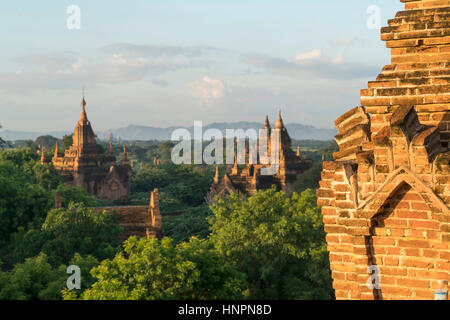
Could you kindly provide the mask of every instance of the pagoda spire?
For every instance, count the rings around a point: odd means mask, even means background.
[[[297,157],[301,157],[301,154],[300,147],[297,143],[297,154],[296,152]]]
[[[234,159],[234,165],[232,169],[232,174],[235,175],[239,174],[239,170],[237,158],[237,154],[235,152]]]
[[[124,145],[123,148],[123,152],[122,165],[124,165],[128,164],[128,160],[126,148],[126,145]]]
[[[86,103],[84,95],[84,91],[83,94],[82,101],[81,103],[82,109],[80,117],[80,122],[82,123],[86,123],[88,119],[87,120],[87,115],[85,109]]]
[[[281,115],[281,111],[282,110],[278,109],[278,117],[276,123],[275,128],[280,129],[284,128],[283,120],[282,119]]]
[[[266,117],[264,125],[264,129],[270,129],[270,124],[269,119],[267,114]]]
[[[45,154],[45,150],[46,150],[45,146],[43,146],[41,152],[41,164],[45,164],[46,163]]]
[[[58,141],[56,141],[55,149],[54,154],[54,158],[57,158],[58,156],[59,151],[58,146]]]
[[[109,154],[110,156],[114,154],[113,152],[112,141],[110,141],[109,144]]]
[[[218,183],[219,181],[219,169],[217,165],[216,166],[216,170],[214,179],[214,183]]]

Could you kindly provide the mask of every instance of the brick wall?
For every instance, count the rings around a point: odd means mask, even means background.
[[[158,191],[156,188],[151,194],[150,204],[147,206],[124,206],[102,207],[95,207],[94,210],[99,211],[105,211],[115,217],[119,224],[123,229],[122,238],[125,239],[133,235],[143,237],[161,238],[162,234],[162,219],[159,208],[159,198]]]
[[[450,280],[450,153],[449,149],[450,133],[450,29],[449,25],[450,1],[436,0],[411,1],[403,0],[407,10],[397,13],[395,19],[389,20],[389,26],[382,29],[382,38],[391,49],[392,63],[385,67],[375,81],[369,82],[368,89],[361,90],[361,106],[350,110],[335,121],[338,132],[336,139],[340,150],[334,154],[335,161],[324,162],[317,202],[322,208],[336,298],[341,299],[432,299],[437,280]],[[369,278],[379,280],[379,286],[368,288],[369,273],[377,274]]]

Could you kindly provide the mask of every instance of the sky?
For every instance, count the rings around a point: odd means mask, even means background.
[[[0,5],[0,37],[2,44],[0,54],[0,124],[5,130],[40,131],[72,130],[80,114],[82,91],[85,87],[87,114],[95,130],[125,127],[131,124],[161,127],[176,126],[192,126],[194,121],[212,122],[263,121],[267,113],[274,123],[277,109],[281,109],[284,121],[331,128],[335,119],[342,113],[359,104],[359,94],[389,61],[389,51],[381,40],[377,19],[383,27],[403,6],[399,0],[297,0],[293,1],[243,0],[214,1],[210,0],[127,0],[82,0],[34,1],[17,0]],[[79,20],[68,7],[76,5],[80,11]]]

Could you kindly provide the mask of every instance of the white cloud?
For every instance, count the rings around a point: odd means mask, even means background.
[[[190,93],[193,96],[200,99],[204,102],[208,104],[213,102],[222,98],[229,89],[223,81],[219,80],[212,79],[206,75],[202,80],[191,83],[187,85]]]
[[[314,50],[299,54],[292,60],[270,57],[259,55],[248,55],[243,58],[244,63],[259,69],[268,71],[273,74],[295,77],[311,77],[340,80],[358,79],[376,75],[378,68],[373,66],[355,63],[344,62],[344,56],[340,54],[333,58],[329,58],[321,49],[315,49]]]
[[[319,49],[313,49],[313,50],[308,52],[297,55],[295,59],[296,61],[313,60],[318,60],[323,58],[324,56],[323,51]]]
[[[204,46],[182,47],[175,46],[153,45],[113,44],[84,54],[70,52],[48,55],[28,55],[14,59],[14,62],[18,63],[17,72],[0,74],[0,91],[20,92],[24,91],[29,92],[44,89],[61,89],[78,88],[84,86],[93,87],[100,84],[125,83],[143,80],[155,83],[154,78],[169,72],[192,69],[209,69],[211,63],[204,57],[208,55],[227,52],[225,50]]]
[[[72,69],[75,70],[79,70],[83,68],[84,64],[84,60],[82,58],[78,58],[76,62],[72,64]]]
[[[225,53],[229,50],[208,46],[192,46],[188,47],[163,45],[139,45],[127,43],[116,43],[114,44],[108,45],[101,48],[104,53],[111,54],[120,54],[129,57],[147,57],[176,56],[183,56],[193,58],[207,55],[213,53]]]
[[[331,59],[331,63],[334,64],[340,64],[344,62],[344,59],[342,54],[338,54],[335,58]]]
[[[352,45],[358,42],[359,40],[358,38],[354,37],[341,37],[335,40],[329,42],[332,46],[341,47],[347,47]]]
[[[314,63],[318,62],[327,63],[338,64],[343,62],[343,56],[342,54],[338,54],[335,58],[330,59],[321,49],[313,49],[311,51],[299,54],[295,58],[292,62],[298,64]]]

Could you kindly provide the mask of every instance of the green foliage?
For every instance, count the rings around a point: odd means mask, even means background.
[[[292,187],[292,191],[300,193],[309,188],[313,189],[317,189],[319,186],[319,181],[321,180],[322,162],[322,155],[326,161],[333,159],[333,153],[338,151],[338,147],[335,141],[328,142],[320,141],[313,141],[308,144],[313,145],[320,146],[321,148],[315,151],[311,151],[303,152],[303,156],[308,156],[312,160],[313,166],[311,169],[301,174],[297,175],[297,178]]]
[[[46,189],[49,190],[56,188],[58,185],[63,183],[61,177],[53,166],[52,164],[46,164],[42,165],[41,163],[36,162],[32,169],[33,171],[34,181],[37,185],[41,186]]]
[[[157,149],[158,151],[158,155],[161,162],[162,163],[166,163],[171,161],[171,153],[173,146],[174,148],[174,143],[169,141],[166,141],[159,144]]]
[[[72,289],[64,288],[62,291],[62,295],[63,299],[68,300],[73,300],[80,299],[84,291],[92,286],[92,285],[96,280],[90,272],[93,268],[99,266],[99,261],[94,257],[90,255],[84,257],[77,253],[76,253],[70,262],[70,265],[75,265],[80,267],[81,275],[81,280],[80,278],[81,285],[81,289]]]
[[[69,134],[71,135],[64,135],[62,139],[62,147],[63,151],[67,150],[73,143],[73,134]]]
[[[328,147],[332,141],[316,140],[309,139],[305,140],[300,140],[292,139],[292,146],[294,146],[296,151],[296,146],[299,145],[302,151],[303,150],[305,149],[310,151],[322,149]]]
[[[26,149],[24,148],[20,148],[15,150],[2,150],[0,153],[0,162],[6,161],[10,161],[14,166],[19,168],[23,168],[29,171],[37,161],[39,161],[40,157],[37,153],[32,150]]]
[[[10,248],[13,259],[17,262],[22,262],[27,258],[37,255],[41,252],[45,253],[47,257],[47,261],[54,267],[68,263],[73,256],[77,253],[84,256],[91,255],[100,260],[113,257],[117,251],[120,243],[118,239],[121,229],[115,220],[113,216],[104,212],[98,212],[85,207],[81,204],[75,204],[71,203],[68,209],[54,209],[49,212],[41,229],[31,228],[27,230],[21,228],[12,236]]]
[[[52,204],[51,194],[42,187],[33,183],[33,176],[17,167],[10,161],[0,161],[0,194],[2,195],[0,198],[0,248],[4,246],[8,241],[12,233],[18,230],[19,226],[26,226],[30,223],[36,226],[40,226],[45,217],[45,214]]]
[[[88,208],[81,204],[70,204],[68,209],[54,209],[49,212],[45,221],[42,227],[42,231],[51,235],[51,239],[43,244],[42,249],[49,257],[49,262],[54,266],[68,262],[72,256],[76,253],[84,255],[92,255],[100,260],[113,257],[117,250],[119,243],[118,237],[121,233],[121,229],[113,216],[104,212],[98,212]]]
[[[23,171],[24,177],[27,177],[28,182],[38,185],[48,190],[54,188],[63,181],[58,173],[54,168],[52,164],[46,164],[42,165],[40,162],[40,157],[33,150],[20,148],[16,150],[4,150],[0,152],[0,163],[9,162],[15,167]]]
[[[78,186],[71,186],[64,184],[60,184],[53,193],[53,197],[56,191],[61,194],[62,202],[62,207],[69,207],[70,202],[83,203],[87,207],[94,207],[98,205],[98,200],[93,196],[86,192],[85,190]]]
[[[18,264],[9,272],[0,273],[0,299],[21,300],[25,299],[29,300],[34,299],[61,299],[61,294],[60,292],[63,287],[66,277],[63,269],[53,270],[51,266],[48,262],[45,254],[39,254],[38,256],[28,259],[22,264]]]
[[[200,238],[206,238],[210,232],[207,217],[211,216],[212,212],[206,204],[195,208],[190,208],[184,214],[177,216],[163,216],[162,227],[163,235],[172,238],[176,242],[188,241],[193,236]]]
[[[99,267],[93,269],[92,274],[99,280],[83,293],[83,298],[88,300],[97,299],[129,299],[133,300],[140,299],[144,300],[159,299],[236,299],[241,298],[241,292],[244,282],[244,276],[236,270],[234,266],[217,253],[206,240],[201,240],[194,238],[187,242],[176,245],[169,237],[160,241],[153,239],[149,240],[143,239],[139,240],[135,237],[130,237],[124,244],[124,253],[120,253],[112,260],[104,260]]]
[[[32,258],[27,258],[25,262],[20,264],[16,264],[12,270],[8,272],[0,272],[0,300],[8,299],[13,300],[23,299],[30,300],[40,299],[51,300],[59,300],[66,296],[75,299],[81,295],[85,289],[91,286],[96,281],[89,271],[93,268],[99,265],[98,259],[91,256],[84,257],[78,254],[74,255],[69,264],[79,266],[81,271],[81,289],[68,290],[66,287],[66,282],[69,275],[66,273],[67,265],[61,265],[57,268],[53,268],[49,262],[46,254],[42,253]]]
[[[312,168],[303,173],[297,175],[297,179],[296,180],[293,184],[291,190],[300,193],[306,190],[307,189],[317,189],[319,186],[319,182],[321,178],[322,164],[320,163],[315,163]]]
[[[210,219],[212,232],[210,238],[219,252],[236,263],[240,270],[247,275],[248,294],[246,298],[257,299],[330,299],[332,295],[331,280],[325,238],[320,210],[316,205],[316,196],[312,190],[306,190],[300,195],[293,193],[290,198],[285,192],[278,192],[274,188],[264,191],[259,191],[253,196],[242,201],[234,194],[225,199],[220,200],[211,207],[216,217]]]
[[[42,248],[47,241],[51,241],[52,238],[50,232],[44,232],[39,229],[31,228],[27,230],[23,227],[20,227],[17,232],[12,235],[10,243],[10,250],[12,257],[15,262],[23,263],[26,259],[37,255],[41,252]]]
[[[182,210],[204,204],[204,198],[209,189],[212,182],[215,171],[214,166],[177,165],[171,164],[167,164],[156,167],[151,165],[146,164],[139,168],[133,173],[131,190],[133,203],[147,204],[149,195],[154,188],[158,188],[160,192],[160,207],[162,212]],[[148,195],[143,197],[143,193]],[[143,201],[141,203],[135,200]]]
[[[0,137],[0,149],[7,148],[5,147],[10,147],[10,143],[4,140]],[[0,126],[0,130],[2,128],[1,124]]]
[[[36,138],[35,143],[36,145],[40,145],[41,147],[45,147],[46,149],[50,149],[54,148],[58,139],[52,136],[48,135],[43,135],[45,136],[38,136],[40,137]]]
[[[16,150],[4,150],[0,152],[0,194],[3,194],[0,198],[0,251],[7,243],[11,235],[21,227],[27,229],[32,227],[38,230],[45,219],[47,211],[54,206],[54,191],[50,191],[55,188],[62,194],[64,206],[68,206],[70,201],[74,201],[81,202],[89,206],[95,206],[96,202],[95,198],[89,195],[79,187],[72,187],[64,185],[58,173],[51,164],[40,165],[39,156],[34,152],[28,149],[18,149]]]
[[[26,140],[24,143],[24,144],[26,148],[32,150],[30,151],[34,151],[38,150],[38,145],[32,140]]]

